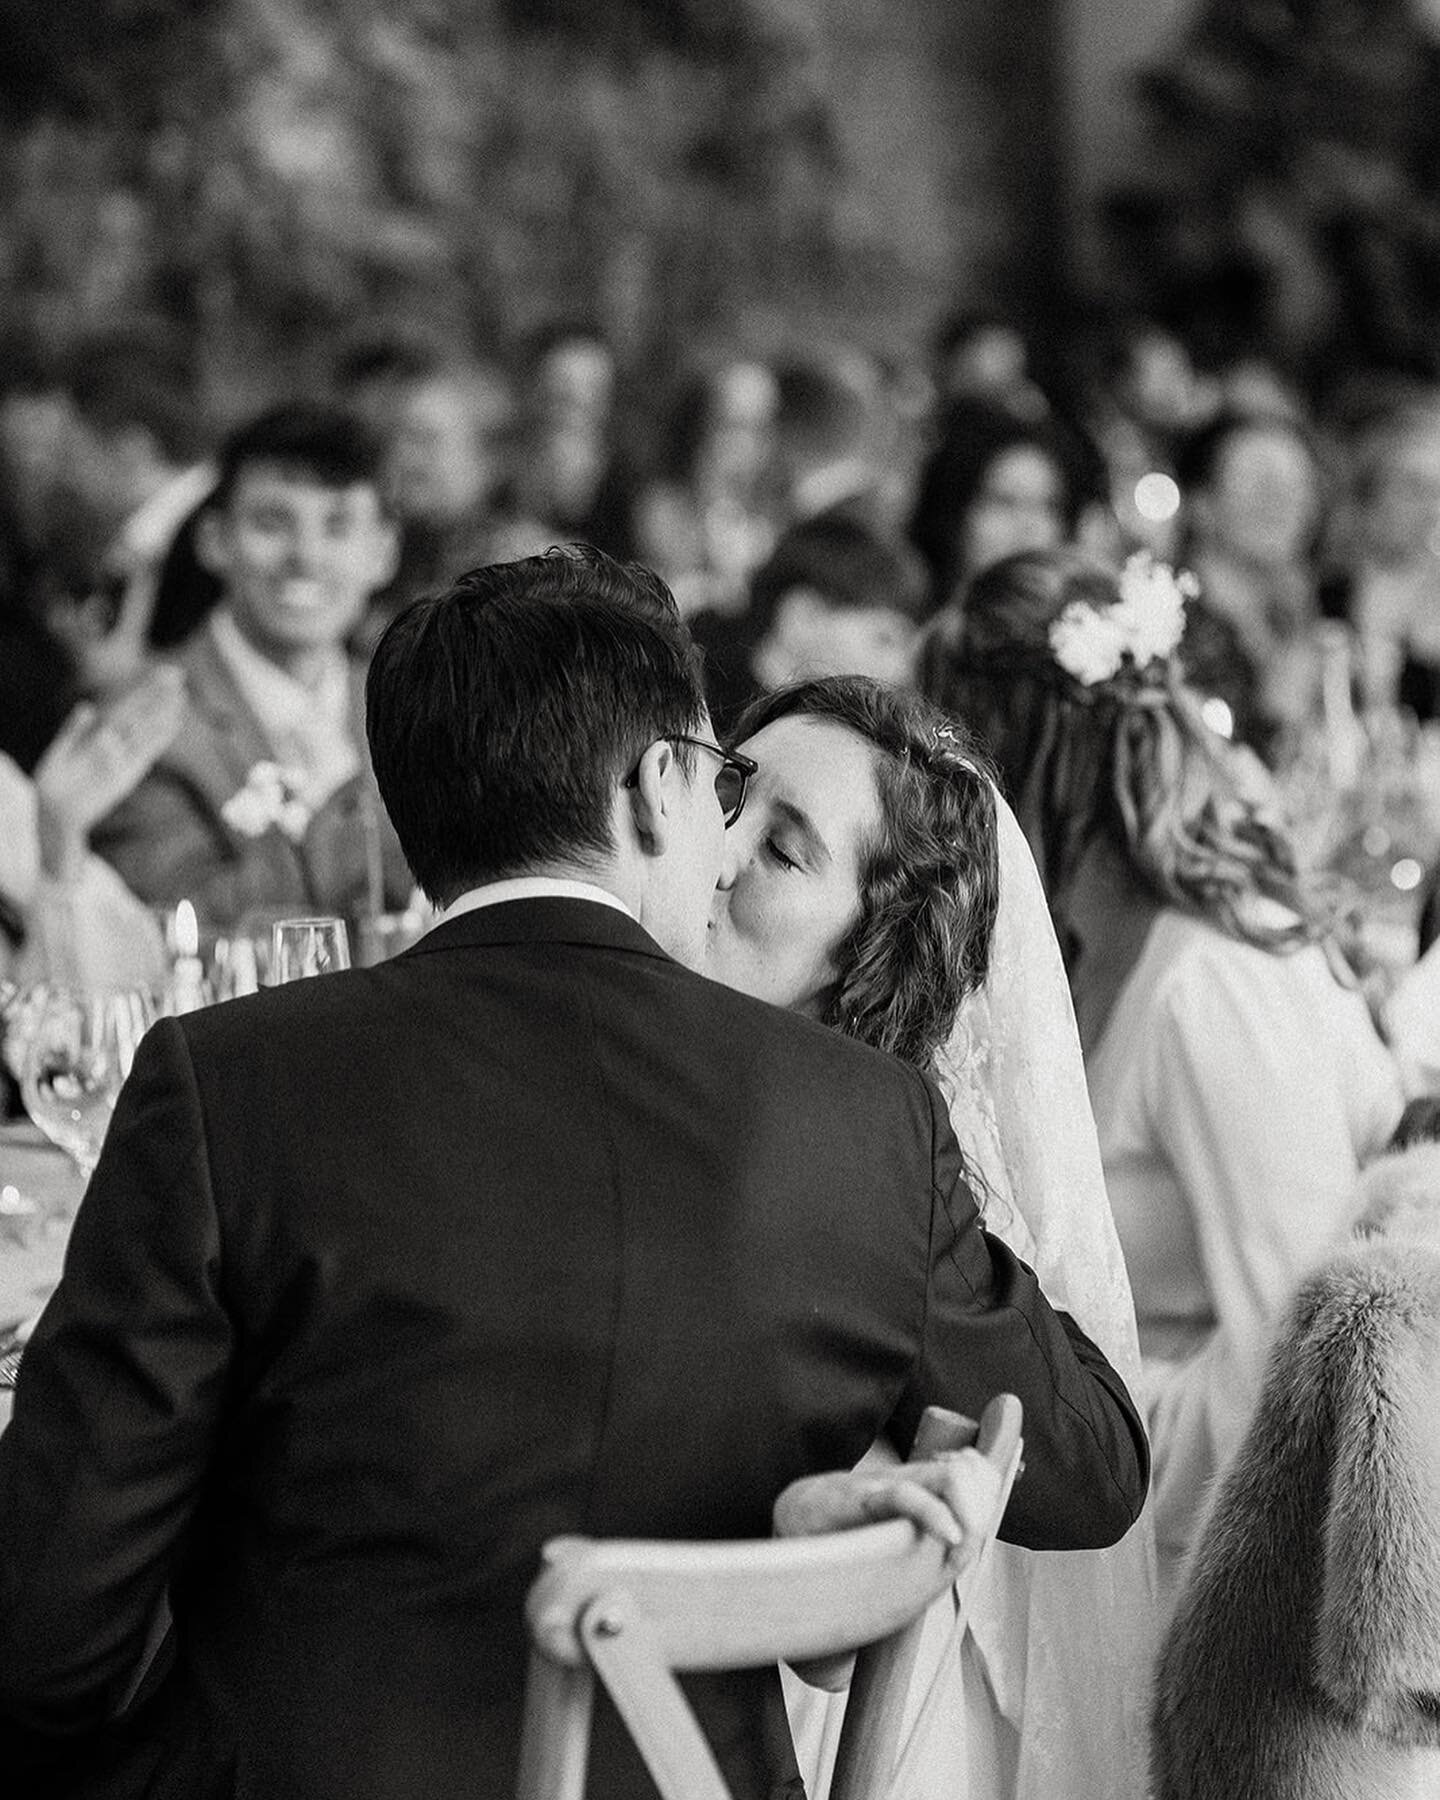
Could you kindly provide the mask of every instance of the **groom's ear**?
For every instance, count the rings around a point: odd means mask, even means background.
[[[662,739],[651,743],[640,758],[631,781],[621,792],[628,805],[628,820],[632,837],[644,853],[652,856],[663,854],[669,845],[673,829],[677,779],[681,774],[674,745]]]

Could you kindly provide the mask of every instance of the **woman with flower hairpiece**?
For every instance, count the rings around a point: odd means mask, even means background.
[[[985,1225],[1035,1268],[1052,1302],[1070,1312],[1130,1387],[1140,1376],[1134,1310],[1110,1213],[1063,966],[1032,857],[968,732],[917,697],[853,676],[783,688],[752,703],[736,729],[742,749],[759,764],[744,812],[729,832],[707,940],[707,974],[802,1012],[937,1074],[984,1203]],[[1046,1556],[995,1544],[962,1639],[947,1598],[932,1610],[914,1682],[899,1791],[923,1800],[1139,1800],[1144,1793],[1146,1696],[1153,1643],[1153,1543],[1146,1517],[1113,1549]],[[839,1707],[790,1683],[797,1747],[811,1800],[824,1800],[838,1735]]]
[[[1209,1485],[1241,1438],[1258,1391],[1270,1327],[1314,1256],[1348,1224],[1358,1166],[1386,1142],[1403,1105],[1398,1070],[1331,943],[1333,911],[1307,880],[1245,757],[1213,733],[1176,669],[1190,584],[1161,566],[1133,561],[1122,576],[1068,554],[1021,554],[984,573],[967,593],[963,620],[939,620],[921,656],[922,689],[966,719],[992,751],[1040,868],[1070,976],[1111,1203],[1135,1294],[1155,1467],[1153,1507],[1164,1603],[1171,1593]]]

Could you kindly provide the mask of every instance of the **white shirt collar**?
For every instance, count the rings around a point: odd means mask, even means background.
[[[586,881],[540,876],[506,879],[484,884],[462,894],[445,909],[433,923],[439,925],[467,913],[501,903],[539,898],[566,898],[588,901],[608,906],[634,919],[636,915],[620,898],[601,886]]]

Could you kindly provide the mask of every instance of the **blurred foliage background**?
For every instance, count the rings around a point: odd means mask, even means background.
[[[1044,0],[1027,26],[985,21],[983,0],[911,5],[914,29],[898,33],[884,6],[837,0],[294,0],[5,0],[0,19],[0,333],[12,357],[41,358],[116,318],[150,320],[194,366],[196,389],[212,412],[235,413],[265,389],[307,381],[319,348],[344,331],[405,319],[505,350],[554,319],[594,319],[629,363],[663,367],[715,332],[857,331],[873,340],[923,330],[954,296],[1025,302],[1025,267],[1047,227],[1047,145],[1036,132],[1017,160],[995,129],[1001,92],[1022,94],[1018,115],[1044,102],[1043,67],[1015,65],[1042,36]]]
[[[1268,356],[1313,392],[1369,366],[1440,375],[1440,45],[1419,0],[1196,0],[1158,59],[1115,104],[1133,113],[1135,150],[1093,222],[1105,247],[1091,293],[1076,294],[1068,277],[1079,221],[1068,159],[1063,9],[1105,0],[734,0],[5,0],[0,9],[0,356],[44,365],[95,328],[146,321],[194,374],[189,385],[211,417],[229,417],[277,389],[306,383],[337,336],[405,321],[511,353],[544,323],[585,318],[606,331],[626,367],[662,384],[692,347],[726,336],[759,348],[821,332],[902,354],[922,344],[940,315],[964,304],[1004,309],[1043,344],[1097,311],[1143,313],[1175,327],[1203,361]]]
[[[1109,271],[1112,296],[1175,327],[1203,360],[1267,357],[1319,398],[1374,368],[1430,379],[1440,376],[1440,43],[1428,9],[1411,0],[1198,0],[1177,38],[1135,84],[1140,130],[1132,168],[1108,198]]]

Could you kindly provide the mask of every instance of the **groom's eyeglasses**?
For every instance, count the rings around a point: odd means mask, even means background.
[[[724,824],[726,830],[736,822],[744,806],[750,779],[758,771],[758,765],[753,759],[726,750],[714,743],[694,736],[676,735],[670,741],[690,745],[707,751],[721,760],[715,778],[715,790],[721,806]]]
[[[684,734],[671,734],[667,740],[677,744],[687,744],[707,751],[721,760],[715,778],[715,789],[722,811],[724,827],[728,829],[739,818],[746,799],[750,779],[758,771],[758,765],[754,760],[704,739]],[[633,787],[638,777],[633,771],[626,779],[624,786]]]

